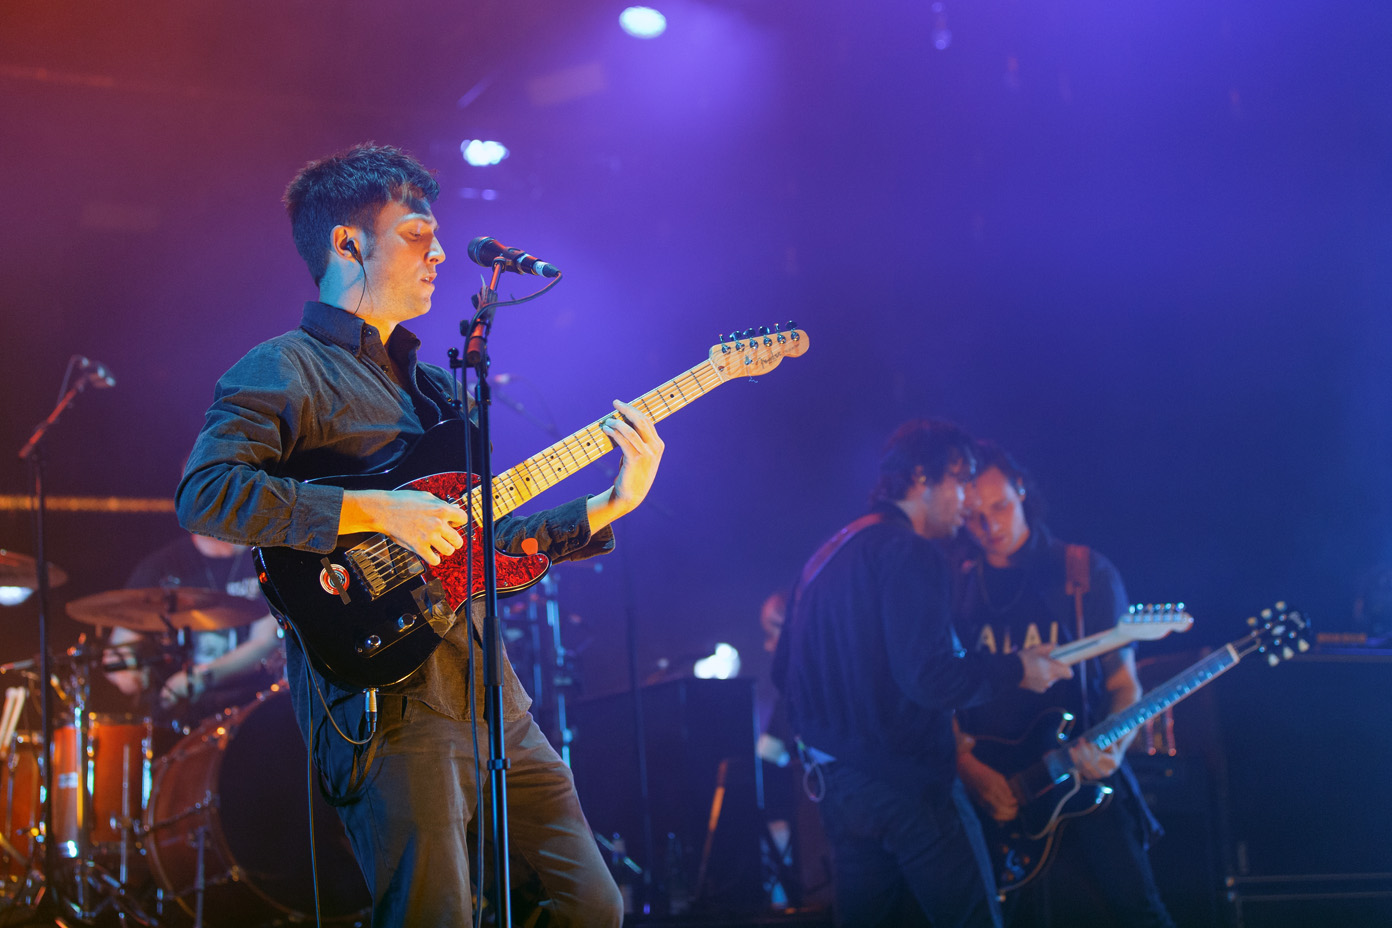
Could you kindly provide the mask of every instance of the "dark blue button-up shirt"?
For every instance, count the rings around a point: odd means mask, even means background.
[[[390,467],[432,424],[462,414],[453,407],[454,379],[443,368],[417,361],[418,338],[399,325],[384,346],[376,329],[342,309],[310,301],[299,328],[256,346],[221,377],[175,496],[180,523],[190,531],[241,544],[292,547],[326,554],[335,548],[343,496],[342,488],[303,482],[311,478],[367,472]],[[584,558],[613,549],[612,529],[590,534],[585,497],[525,518],[503,517],[496,525],[498,546],[516,554],[528,536],[556,561]],[[460,719],[468,717],[468,648],[477,648],[466,622],[457,623],[423,667],[401,683],[383,690],[419,699],[438,712]],[[531,702],[505,660],[505,718],[520,718]],[[292,684],[307,667],[292,635],[287,647]],[[330,699],[349,695],[319,680]],[[480,607],[475,603],[474,624],[479,624]],[[297,705],[303,724],[306,707]],[[481,706],[481,681],[475,682]],[[291,686],[293,696],[304,688]]]

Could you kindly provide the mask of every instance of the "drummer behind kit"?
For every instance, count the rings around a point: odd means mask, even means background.
[[[38,660],[0,665],[0,672],[25,672],[31,685],[8,688],[0,722],[0,926],[26,914],[49,889],[65,916],[87,924],[205,924],[227,928],[313,921],[314,903],[308,848],[286,837],[309,832],[308,807],[290,783],[303,782],[308,761],[283,684],[273,684],[208,716],[192,699],[174,700],[168,711],[137,715],[89,712],[92,674],[137,672],[154,707],[157,687],[181,668],[191,680],[197,634],[245,627],[267,617],[265,603],[226,592],[170,584],[111,591],[69,602],[68,615],[89,625],[130,630],[119,649],[89,644],[86,635],[54,663],[53,691],[61,702],[54,731],[52,785],[54,844],[61,863],[52,888],[43,886],[42,734],[22,726],[26,709],[37,704]],[[314,829],[325,924],[365,924],[370,900],[345,836],[334,824],[336,815],[315,791],[314,816],[326,826]],[[33,583],[33,559],[0,550],[0,577],[8,587]],[[156,750],[158,731],[150,716],[160,717],[165,731],[184,735],[168,752]],[[233,679],[257,680],[270,664],[278,675],[281,665],[271,656]],[[234,561],[222,586],[236,590]]]

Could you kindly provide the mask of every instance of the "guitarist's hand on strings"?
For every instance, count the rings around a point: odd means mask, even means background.
[[[614,400],[615,412],[601,420],[600,426],[606,436],[622,453],[622,459],[613,487],[606,493],[590,498],[587,507],[591,532],[597,531],[636,508],[646,496],[654,481],[665,445],[657,433],[651,418],[630,404]]]
[[[407,548],[433,566],[462,546],[464,539],[454,526],[464,525],[467,518],[463,509],[426,492],[413,490],[364,490],[360,491],[345,491],[338,530],[340,535],[362,532],[381,532]]]
[[[1119,743],[1105,750],[1088,741],[1081,741],[1071,747],[1069,751],[1070,757],[1082,778],[1087,781],[1098,781],[1111,776],[1118,768],[1122,760],[1122,754]]]
[[[993,819],[1000,822],[1012,821],[1019,813],[1018,800],[1004,775],[966,751],[958,753],[957,766],[958,774],[973,799],[990,813]]]
[[[1073,678],[1073,671],[1068,665],[1052,659],[1049,655],[1052,649],[1051,645],[1042,644],[1020,649],[1016,652],[1023,665],[1024,671],[1020,687],[1036,693],[1042,693],[1049,689],[1056,681]]]

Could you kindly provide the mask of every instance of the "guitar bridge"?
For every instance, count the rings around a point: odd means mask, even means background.
[[[381,534],[375,534],[344,552],[345,557],[360,582],[373,600],[410,579],[423,573],[425,569],[425,563],[406,549]]]

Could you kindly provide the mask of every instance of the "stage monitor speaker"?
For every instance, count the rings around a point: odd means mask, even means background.
[[[1217,684],[1228,771],[1227,786],[1230,841],[1228,860],[1234,906],[1246,926],[1307,925],[1392,925],[1392,895],[1387,877],[1392,871],[1392,803],[1388,799],[1388,784],[1392,782],[1392,652],[1315,652],[1267,669],[1255,655]]]
[[[753,679],[715,680],[681,679],[648,686],[641,691],[654,850],[654,879],[673,912],[755,913],[764,906],[760,845],[764,830],[761,776],[755,753],[757,730]],[[572,704],[570,719],[575,733],[571,761],[579,795],[590,825],[606,839],[621,838],[628,855],[640,864],[644,862],[633,701],[629,693],[580,700]]]

